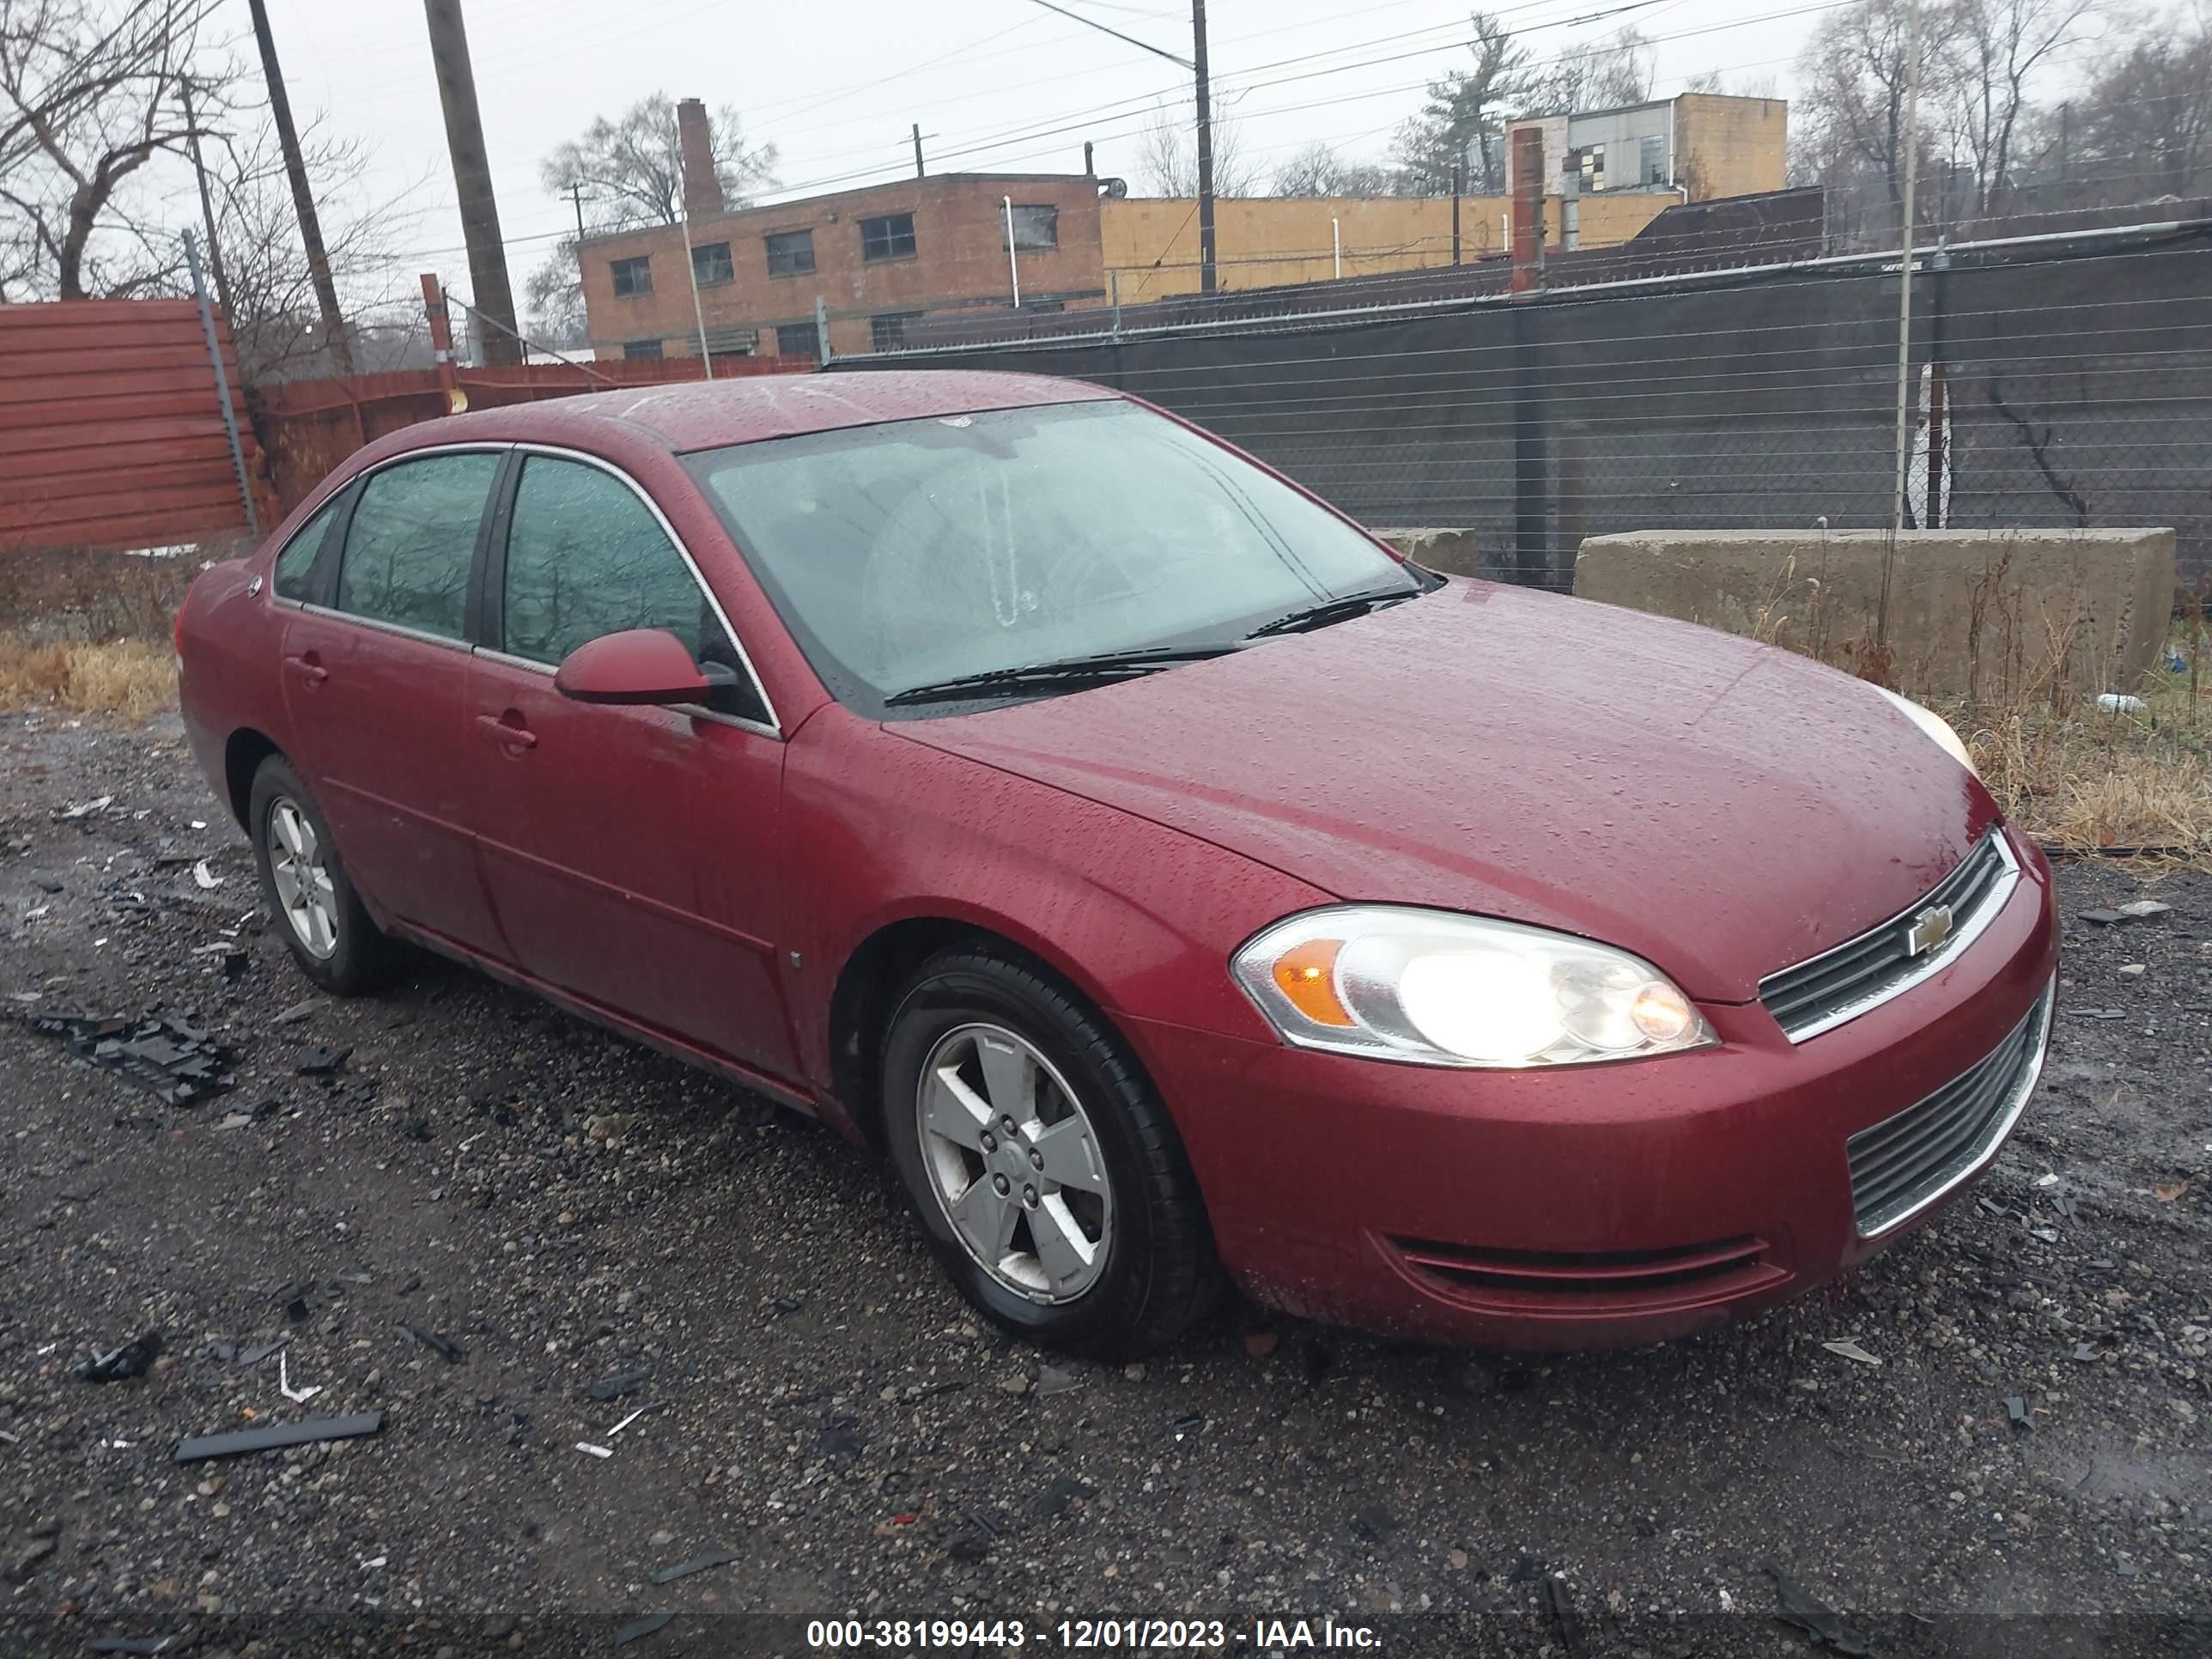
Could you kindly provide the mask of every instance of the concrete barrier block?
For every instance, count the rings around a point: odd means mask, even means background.
[[[2173,530],[2142,529],[1909,532],[1893,539],[1887,532],[1644,532],[1588,538],[1575,565],[1575,595],[1755,636],[1881,679],[1907,694],[2008,703],[2041,696],[2136,689],[2153,668],[2167,633],[2176,582]]]
[[[1479,576],[1486,574],[1475,532],[1470,528],[1448,527],[1374,528],[1370,532],[1414,562],[1452,575]]]

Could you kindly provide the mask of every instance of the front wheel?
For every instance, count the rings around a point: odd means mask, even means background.
[[[949,952],[922,966],[891,1018],[884,1051],[884,1120],[890,1156],[940,1261],[967,1299],[1000,1324],[1037,1342],[1103,1355],[1133,1355],[1171,1341],[1206,1311],[1219,1288],[1219,1273],[1195,1182],[1171,1121],[1147,1081],[1105,1024],[1056,981],[1017,957],[981,948]]]
[[[264,901],[276,916],[297,965],[319,986],[340,995],[354,995],[375,988],[391,977],[394,954],[392,945],[375,927],[352,886],[321,811],[289,763],[274,755],[264,760],[253,776],[249,808],[250,830]]]

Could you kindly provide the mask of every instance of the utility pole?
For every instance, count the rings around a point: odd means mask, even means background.
[[[1196,119],[1196,147],[1201,292],[1211,295],[1216,290],[1216,246],[1212,149],[1205,0],[1192,0]]]
[[[492,364],[518,364],[524,360],[514,331],[517,320],[483,132],[459,0],[424,0],[434,67],[439,88],[468,258],[475,309],[496,325],[480,343],[484,362]],[[253,0],[258,13],[263,0]]]
[[[581,181],[572,181],[568,189],[574,207],[579,256],[580,261],[580,246],[586,234],[581,198]]]
[[[1917,166],[1917,110],[1920,76],[1921,0],[1910,0],[1908,16],[1904,143],[1905,171],[1902,190],[1900,240],[1900,292],[1896,401],[1894,488],[1891,527],[1893,537],[1904,529],[1906,507],[1906,483],[1911,449],[1909,420],[1910,337]],[[1886,560],[1877,637],[1885,636],[1889,565]]]
[[[1465,167],[1463,159],[1455,159],[1452,170],[1451,222],[1451,262],[1455,267],[1462,263],[1462,199],[1465,180]]]
[[[179,82],[179,93],[185,122],[189,156],[195,173],[208,246],[208,257],[218,301],[228,318],[235,322],[235,313],[220,251],[216,217],[200,145],[190,81],[186,79]]]
[[[306,169],[266,13],[265,0],[249,0],[251,15],[276,125],[299,221],[303,244],[335,373],[342,377],[353,374],[354,364]]]
[[[921,137],[918,122],[912,125],[912,137],[916,178],[925,177],[925,171]]]

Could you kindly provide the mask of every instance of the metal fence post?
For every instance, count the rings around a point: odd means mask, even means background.
[[[215,378],[222,421],[249,532],[258,538],[260,533],[258,515],[245,460],[240,434],[237,425],[228,372],[221,352],[199,252],[191,232],[185,231],[182,240],[194,288],[204,341]]]
[[[821,296],[817,295],[814,301],[819,362],[823,367],[829,367],[833,358],[826,306]]]

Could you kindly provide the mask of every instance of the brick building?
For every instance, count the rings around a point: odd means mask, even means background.
[[[873,185],[769,206],[726,210],[706,155],[705,110],[696,100],[679,106],[690,222],[688,230],[680,225],[646,228],[587,238],[580,255],[590,337],[599,356],[696,355],[702,319],[711,351],[817,356],[817,301],[830,315],[830,349],[853,353],[896,347],[906,319],[927,312],[1010,304],[1017,270],[1024,307],[1048,308],[1103,301],[1097,179],[1080,174],[950,173]],[[1006,247],[1009,201],[1015,249],[1012,269]]]
[[[1557,191],[1571,173],[1581,198],[1624,191],[1666,191],[1689,203],[1769,192],[1785,187],[1787,169],[1787,103],[1781,100],[1708,94],[1684,94],[1673,99],[1612,109],[1531,117],[1509,124],[1506,143],[1509,195],[1512,187],[1513,132],[1533,126],[1544,135],[1546,189]]]

